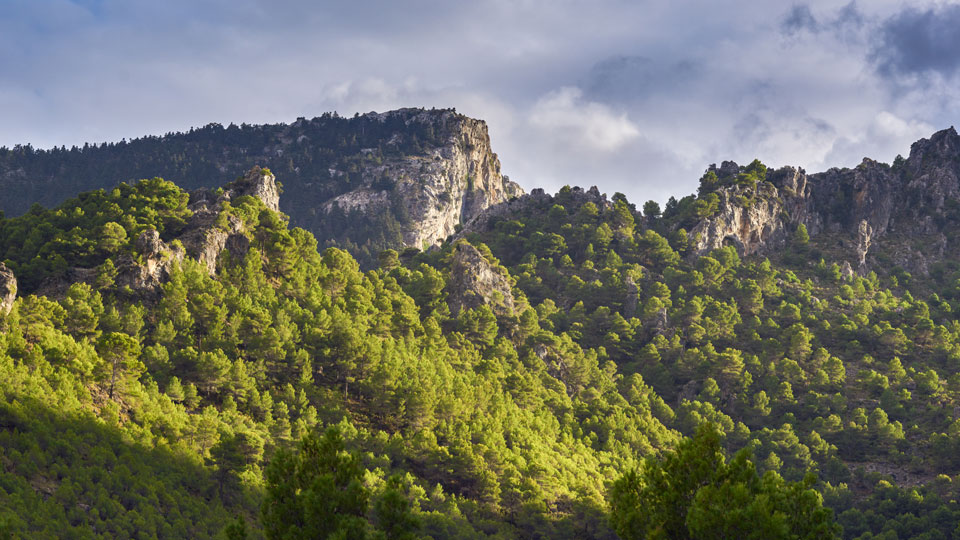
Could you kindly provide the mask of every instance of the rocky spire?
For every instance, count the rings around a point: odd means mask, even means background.
[[[4,263],[0,262],[0,314],[7,314],[11,310],[17,294],[17,281],[13,272],[6,267]]]

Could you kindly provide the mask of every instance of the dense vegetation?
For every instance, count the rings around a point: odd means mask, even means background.
[[[247,196],[229,209],[247,222],[250,248],[243,257],[224,252],[214,276],[190,258],[176,265],[157,295],[116,287],[110,268],[135,255],[132,240],[151,227],[172,243],[185,216],[186,195],[172,184],[157,180],[81,196],[56,209],[0,221],[0,255],[23,281],[22,295],[0,326],[0,531],[32,537],[204,537],[226,534],[277,537],[277,504],[291,517],[344,497],[336,528],[360,536],[612,538],[624,528],[622,492],[639,493],[686,461],[708,455],[719,465],[682,516],[690,534],[719,526],[716,500],[743,500],[752,516],[768,516],[768,530],[804,534],[789,517],[777,517],[784,504],[806,509],[810,530],[829,538],[831,518],[817,508],[821,497],[847,538],[949,538],[960,521],[960,416],[960,328],[956,265],[945,264],[925,282],[903,274],[842,278],[839,267],[803,233],[777,259],[741,259],[732,247],[690,259],[687,238],[671,215],[641,214],[619,194],[611,201],[566,188],[467,237],[497,273],[509,278],[513,311],[481,306],[454,312],[450,270],[457,246],[425,253],[384,252],[378,269],[363,273],[349,252],[319,248],[316,239]],[[86,276],[51,297],[34,295],[42,276]],[[301,529],[333,526],[303,518]]]

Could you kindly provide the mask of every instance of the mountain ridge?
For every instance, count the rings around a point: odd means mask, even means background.
[[[282,199],[280,209],[292,217],[293,224],[312,231],[323,244],[349,248],[369,266],[381,249],[433,246],[485,208],[524,193],[521,187],[501,174],[499,158],[492,150],[486,123],[457,113],[454,109],[403,109],[344,118],[330,113],[311,119],[301,118],[290,124],[232,125],[211,124],[188,132],[146,137],[118,143],[35,151],[30,145],[0,149],[0,190],[7,194],[0,202],[0,210],[12,216],[26,213],[34,202],[50,208],[80,192],[112,187],[144,178],[162,177],[188,190],[215,189],[234,179],[234,174],[259,166],[277,173],[295,196]]]
[[[744,180],[750,169],[729,161],[710,166],[702,179],[699,197],[686,202],[706,207],[705,215],[688,230],[693,239],[693,253],[702,255],[725,245],[734,245],[742,255],[765,254],[784,245],[801,224],[812,238],[822,234],[836,235],[852,267],[864,276],[878,262],[871,248],[888,236],[902,234],[934,238],[934,248],[893,254],[894,263],[913,271],[926,272],[932,259],[943,256],[943,233],[950,220],[949,211],[960,203],[960,137],[952,126],[912,143],[909,158],[899,157],[892,166],[867,158],[854,168],[832,168],[820,173],[808,174],[802,168],[787,167],[765,171],[761,176]]]

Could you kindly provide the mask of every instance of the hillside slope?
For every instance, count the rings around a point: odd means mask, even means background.
[[[881,263],[859,274],[846,266],[860,233],[855,204],[827,216],[799,170],[782,178],[756,161],[745,167],[723,165],[706,173],[700,195],[671,202],[662,214],[650,203],[640,212],[624,197],[609,199],[597,189],[564,188],[552,196],[540,190],[479,213],[455,240],[427,253],[384,251],[366,273],[346,250],[320,249],[313,234],[287,224],[280,195],[272,172],[256,167],[221,189],[184,190],[159,178],[80,195],[59,207],[0,220],[1,304],[0,336],[0,533],[44,538],[64,535],[212,537],[239,514],[261,536],[260,507],[272,486],[268,471],[305,434],[336,426],[356,460],[369,510],[356,518],[369,533],[382,529],[385,506],[408,508],[420,534],[434,538],[614,538],[607,516],[610,487],[645,459],[669,463],[665,453],[707,421],[717,429],[717,452],[752,451],[741,470],[760,470],[768,484],[816,475],[804,497],[832,508],[845,537],[949,538],[960,520],[960,263],[948,246],[924,275]],[[912,185],[876,182],[861,204],[890,200],[891,216],[881,242],[931,253],[895,231],[923,221],[929,211],[904,205]],[[782,221],[765,239],[762,220],[707,252],[694,230],[725,215],[720,200]],[[951,185],[953,150],[915,158],[924,186]],[[949,235],[960,214],[946,199],[931,223]],[[831,172],[844,187],[866,172]]]

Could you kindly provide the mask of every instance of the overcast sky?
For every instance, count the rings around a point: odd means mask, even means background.
[[[619,190],[637,202],[688,194],[708,164],[729,159],[744,163],[758,157],[770,166],[799,165],[812,172],[835,166],[855,166],[865,155],[889,162],[916,140],[960,121],[960,5],[955,2],[812,2],[804,3],[703,1],[507,0],[436,1],[360,0],[338,2],[259,0],[0,0],[0,146],[28,142],[38,147],[105,141],[184,130],[212,122],[276,123],[335,110],[343,115],[405,107],[449,107],[486,121],[505,172],[526,188],[597,185],[609,195]]]

